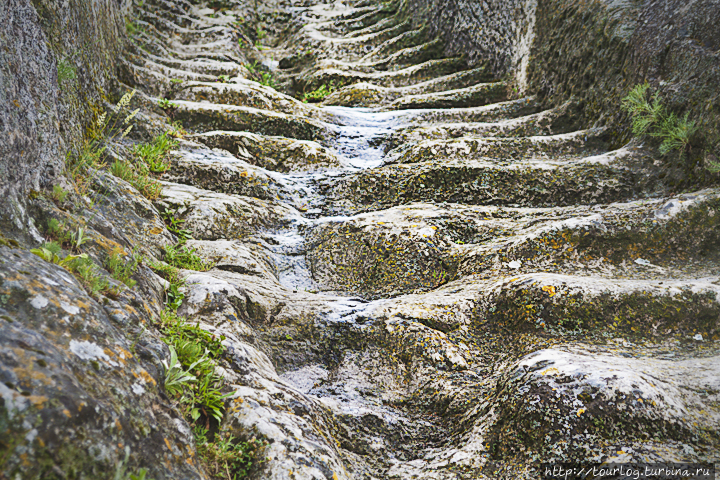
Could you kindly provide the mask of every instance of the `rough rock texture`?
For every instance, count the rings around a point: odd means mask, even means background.
[[[8,478],[87,478],[103,476],[124,466],[132,470],[145,466],[153,478],[203,478],[192,458],[195,446],[188,425],[169,405],[162,388],[164,374],[160,362],[167,354],[167,347],[152,333],[151,320],[159,311],[162,287],[159,283],[136,291],[125,290],[117,299],[100,302],[90,297],[67,271],[23,250],[0,247],[3,259],[0,268],[2,350],[0,423],[2,427],[3,473]],[[147,271],[142,274],[151,280],[152,274]]]
[[[52,185],[65,170],[65,160],[68,150],[78,147],[84,132],[83,125],[92,119],[92,107],[102,103],[101,94],[112,94],[116,62],[123,45],[123,21],[117,0],[104,0],[60,2],[52,0],[15,0],[5,3],[0,14],[0,44],[0,126],[0,175],[4,180],[0,188],[0,224],[5,233],[29,240],[38,235],[27,213],[27,195]]]

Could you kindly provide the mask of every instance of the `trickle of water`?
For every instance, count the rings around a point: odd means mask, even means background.
[[[368,302],[356,297],[340,298],[335,301],[328,304],[332,311],[328,316],[328,320],[338,323],[363,323],[362,321],[358,321],[369,315],[374,309],[388,301],[383,299]]]
[[[319,288],[313,279],[305,258],[306,246],[303,231],[321,223],[341,221],[347,221],[353,217],[344,216],[308,218],[321,212],[319,206],[324,201],[317,191],[316,184],[327,177],[341,175],[362,169],[375,168],[384,164],[384,153],[378,141],[405,124],[404,120],[417,113],[417,111],[403,111],[379,112],[364,108],[334,107],[323,107],[327,111],[333,114],[340,124],[329,126],[338,132],[335,145],[346,166],[345,171],[335,172],[305,173],[284,174],[265,170],[267,175],[284,188],[288,196],[288,200],[305,215],[299,215],[290,225],[280,231],[265,234],[278,269],[279,281],[282,285],[295,290],[317,291]],[[351,316],[353,321],[360,313],[354,313],[364,305],[358,299],[344,299],[336,305],[334,303],[331,321],[348,321]]]
[[[384,165],[384,153],[378,142],[381,138],[390,134],[396,129],[406,124],[401,120],[405,118],[416,114],[416,112],[408,110],[398,111],[380,112],[365,108],[331,106],[322,108],[335,115],[342,124],[333,127],[338,133],[336,148],[341,155],[347,159],[349,165],[355,169],[363,169],[374,168]]]

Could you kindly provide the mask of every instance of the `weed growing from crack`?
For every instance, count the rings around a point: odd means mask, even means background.
[[[313,103],[322,101],[331,94],[337,90],[333,80],[327,85],[324,84],[315,90],[309,92],[305,92],[302,98],[303,102],[309,102]]]
[[[111,112],[104,112],[97,117],[88,128],[86,137],[78,150],[68,153],[66,164],[66,174],[73,184],[78,195],[84,197],[90,193],[90,186],[98,171],[106,166],[104,159],[108,141],[114,138],[122,139],[128,135],[132,128],[131,121],[138,113],[139,109],[129,112],[127,109],[136,90],[126,93],[112,109]]]
[[[203,260],[196,252],[195,248],[186,246],[182,243],[177,243],[179,244],[165,246],[165,262],[169,265],[179,268],[198,271],[207,271],[214,267],[214,263]]]
[[[659,152],[665,155],[676,149],[682,159],[691,147],[698,129],[695,121],[689,121],[687,112],[682,119],[673,112],[669,112],[662,103],[657,92],[648,100],[649,83],[645,83],[636,86],[623,100],[622,108],[630,114],[633,120],[632,128],[634,135],[639,137],[646,135],[660,140]]]
[[[164,173],[169,167],[166,157],[168,152],[177,146],[177,141],[170,137],[166,132],[153,139],[151,143],[143,143],[136,145],[133,149],[133,153],[139,161],[144,163],[152,173]]]
[[[225,380],[215,372],[216,360],[224,353],[225,348],[222,344],[224,336],[216,337],[198,326],[189,323],[170,309],[165,309],[161,315],[159,329],[164,336],[163,340],[171,349],[170,365],[166,363],[166,388],[170,387],[169,393],[177,399],[185,412],[195,422],[202,416],[221,421],[224,410],[224,399],[229,396],[221,392]]]
[[[182,228],[183,220],[177,217],[177,210],[172,210],[165,208],[163,212],[160,213],[169,231],[178,236],[179,243],[183,243],[187,240],[192,239],[190,231]]]
[[[137,282],[130,277],[136,273],[142,260],[140,256],[134,253],[128,256],[121,255],[122,251],[118,247],[117,249],[112,250],[105,261],[105,267],[111,275],[111,277],[123,283],[127,286],[131,288],[136,285]]]
[[[179,105],[173,102],[166,98],[158,99],[157,105],[162,109],[165,114],[169,116],[171,120],[174,118],[175,111],[179,108]]]
[[[54,185],[51,197],[56,204],[60,204],[64,203],[68,193],[62,186],[58,185]]]
[[[193,429],[197,450],[200,457],[211,475],[218,478],[226,478],[236,480],[247,477],[253,464],[262,462],[258,457],[259,452],[266,444],[254,438],[244,441],[239,441],[233,436],[228,433],[215,435],[214,441],[210,441],[208,437],[208,429],[197,425]]]
[[[112,174],[128,182],[139,191],[142,195],[151,200],[158,198],[162,190],[161,184],[151,177],[149,167],[143,162],[138,162],[134,164],[124,159],[115,160],[110,169]]]

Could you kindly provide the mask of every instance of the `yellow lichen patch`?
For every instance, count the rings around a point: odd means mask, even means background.
[[[580,417],[584,412],[585,414],[586,410],[585,408],[580,408],[577,412],[577,416]]]
[[[103,351],[107,355],[114,360],[118,360],[120,362],[124,365],[126,364],[126,359],[125,361],[124,355],[118,355],[113,351],[106,347]]]
[[[120,422],[119,423],[119,419],[115,419],[115,421],[114,423],[116,427],[118,430],[122,430],[122,426]]]
[[[554,286],[544,286],[540,289],[543,291],[547,293],[548,293],[549,296],[552,297],[556,294],[556,290]]]
[[[139,372],[133,372],[133,374],[136,378],[141,379],[145,383],[149,383],[153,385],[157,384],[156,383],[155,379],[145,370],[141,368]]]
[[[120,352],[119,357],[124,360],[128,359],[133,358],[133,356],[130,352],[125,349],[121,347],[116,345],[116,349]]]
[[[154,235],[158,235],[162,233],[163,231],[164,230],[160,227],[154,227],[149,230],[150,235],[151,234]]]
[[[554,373],[559,373],[559,371],[557,368],[553,367],[551,367],[541,372],[542,375],[546,375]]]
[[[71,418],[71,412],[67,409],[65,409],[61,412],[69,418]]]
[[[34,369],[32,361],[35,357],[28,356],[24,350],[19,348],[12,348],[17,357],[26,360],[23,363],[27,366],[19,367],[12,370],[17,376],[17,377],[24,380],[31,379],[39,382],[45,385],[53,385],[54,383],[51,378],[41,371]]]
[[[26,398],[35,406],[43,406],[41,405],[49,400],[46,396],[38,395],[40,396],[32,395]]]

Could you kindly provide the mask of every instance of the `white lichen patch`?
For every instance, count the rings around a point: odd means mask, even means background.
[[[80,308],[76,306],[68,304],[64,302],[60,302],[60,307],[66,312],[72,315],[76,315],[80,312]]]
[[[14,419],[15,415],[25,410],[29,405],[29,400],[18,392],[8,387],[3,383],[0,383],[0,396],[4,403],[4,407],[7,412],[9,419]]]
[[[111,359],[103,350],[100,346],[94,343],[86,341],[79,342],[75,340],[70,340],[70,351],[77,355],[77,356],[83,360],[95,361],[102,360],[110,365],[117,367],[119,364]]]
[[[42,309],[48,305],[49,301],[47,298],[39,294],[38,294],[31,300],[30,301],[31,306],[38,310]]]

